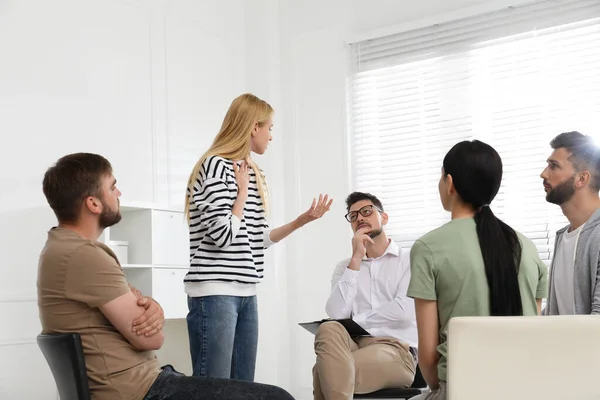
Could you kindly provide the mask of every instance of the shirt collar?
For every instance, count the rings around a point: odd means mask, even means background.
[[[375,259],[377,259],[381,258],[389,254],[396,257],[400,256],[400,247],[392,240],[394,239],[389,238],[389,243],[386,249],[382,255],[379,257]],[[365,260],[373,259],[374,258],[369,258],[365,256]]]

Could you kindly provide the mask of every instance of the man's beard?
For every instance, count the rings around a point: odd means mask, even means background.
[[[116,224],[120,221],[122,217],[119,208],[115,211],[111,209],[105,202],[101,200],[102,206],[103,204],[103,209],[99,217],[99,224],[102,229],[107,228]]]
[[[575,174],[572,177],[568,179],[554,187],[549,190],[546,195],[546,200],[552,204],[561,205],[568,201],[572,198],[575,193]]]
[[[370,232],[368,236],[372,239],[373,239],[380,235],[383,231],[382,229],[377,229],[379,230],[374,230]]]

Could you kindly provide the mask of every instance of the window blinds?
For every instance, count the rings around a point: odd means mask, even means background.
[[[448,221],[450,216],[443,210],[439,199],[438,186],[444,154],[458,141],[480,139],[495,147],[503,159],[504,173],[500,192],[492,204],[493,211],[506,222],[533,240],[543,260],[551,260],[555,231],[567,223],[559,207],[546,202],[540,174],[551,151],[549,141],[560,132],[575,130],[592,135],[600,133],[600,1],[550,0],[502,10],[461,20],[352,44],[357,69],[350,80],[351,116],[351,160],[354,189],[373,193],[380,197],[390,218],[387,228],[389,234],[405,248],[410,247],[418,237]]]

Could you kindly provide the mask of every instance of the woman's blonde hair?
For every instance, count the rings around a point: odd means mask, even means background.
[[[205,160],[212,156],[219,156],[231,160],[247,160],[255,173],[260,197],[262,201],[265,212],[269,210],[268,197],[268,191],[264,175],[255,162],[250,158],[251,144],[251,134],[256,124],[262,127],[273,114],[273,108],[266,102],[251,94],[247,93],[241,95],[233,100],[226,114],[219,132],[216,136],[211,146],[200,158],[196,164],[188,180],[185,202],[185,213],[189,222],[190,216],[190,194],[193,194],[193,188]]]

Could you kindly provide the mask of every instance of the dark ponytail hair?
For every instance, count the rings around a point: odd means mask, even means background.
[[[488,144],[476,140],[459,142],[446,155],[443,162],[444,174],[452,176],[453,183],[458,194],[464,202],[471,205],[476,211],[475,218],[476,228],[484,263],[487,280],[490,292],[490,316],[522,316],[523,312],[518,279],[519,266],[521,261],[522,247],[516,232],[509,226],[496,217],[489,206],[499,190],[502,178],[502,161],[498,153]]]

